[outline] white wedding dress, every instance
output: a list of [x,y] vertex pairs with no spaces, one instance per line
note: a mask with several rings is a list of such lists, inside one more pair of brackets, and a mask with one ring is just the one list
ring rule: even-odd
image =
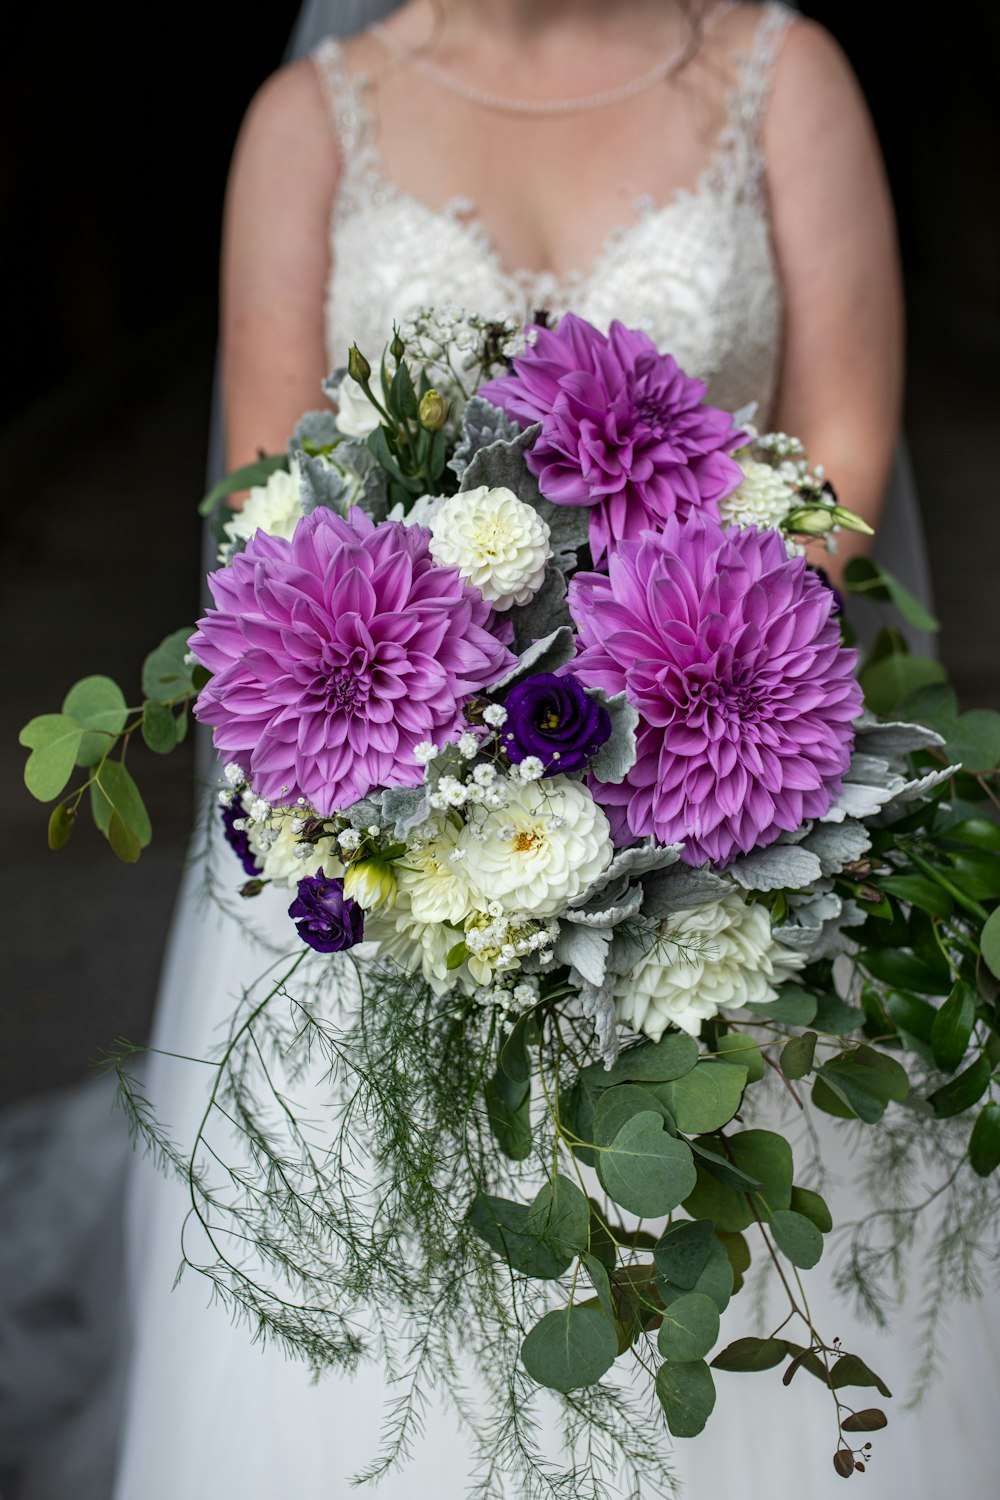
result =
[[[330,365],[342,365],[350,341],[378,352],[393,321],[414,305],[452,301],[484,313],[523,316],[537,308],[572,309],[604,327],[613,316],[645,329],[689,371],[708,380],[711,400],[734,409],[754,400],[766,426],[781,359],[782,297],[770,237],[759,129],[772,69],[792,12],[768,4],[731,100],[728,124],[698,183],[664,203],[637,203],[634,221],[611,236],[594,267],[570,279],[504,270],[468,202],[435,212],[386,180],[379,164],[367,82],[349,75],[338,43],[325,41],[315,55],[345,159],[342,187],[330,221],[334,265],[326,311]],[[209,1285],[189,1271],[172,1291],[186,1201],[182,1190],[139,1160],[134,1171],[129,1218],[134,1346],[115,1500],[332,1500],[353,1493],[348,1478],[375,1456],[387,1393],[380,1369],[367,1365],[353,1381],[334,1375],[312,1385],[303,1366],[259,1346],[210,1301]],[[676,1470],[692,1500],[796,1500],[840,1493],[831,1462],[833,1431],[830,1395],[803,1374],[786,1393],[778,1370],[759,1375],[718,1374],[718,1407],[703,1438],[677,1445]],[[922,1413],[894,1412],[888,1433],[875,1435],[877,1451],[871,1474],[855,1480],[874,1499],[936,1500],[948,1491],[961,1497],[996,1493],[990,1440],[1000,1382],[1000,1344],[989,1306],[956,1307],[943,1355],[950,1363]],[[161,997],[155,1046],[192,1057],[208,1055],[242,986],[255,979],[266,961],[229,920],[199,899],[196,870],[181,895]],[[411,1465],[387,1478],[376,1492],[387,1500],[457,1500],[466,1490],[471,1468],[465,1442],[444,1410],[430,1410]],[[911,1374],[903,1335],[888,1342],[831,1306],[822,1266],[808,1276],[819,1327],[841,1336],[889,1380],[901,1407]],[[154,1055],[148,1092],[175,1140],[189,1140],[204,1106],[204,1069]],[[282,896],[269,890],[254,904],[253,919],[265,916],[273,940],[295,947]],[[918,560],[919,540],[890,515],[886,523],[895,565],[920,589],[916,568],[898,560],[908,546]],[[735,1300],[726,1335],[749,1330],[750,1298]],[[220,862],[219,877],[233,887],[241,880],[235,862]]]

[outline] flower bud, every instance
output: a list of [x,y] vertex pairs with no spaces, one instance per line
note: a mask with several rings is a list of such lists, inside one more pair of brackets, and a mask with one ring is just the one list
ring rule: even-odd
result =
[[401,361],[405,353],[405,345],[399,334],[398,330],[394,328],[394,336],[389,348],[390,355],[397,364]]
[[368,382],[371,375],[371,366],[356,344],[350,347],[348,358],[348,370],[350,377],[360,384]]
[[370,911],[383,907],[390,909],[395,903],[397,888],[397,878],[391,864],[376,856],[353,861],[348,865],[344,878],[344,896],[354,900],[364,909]]
[[813,536],[823,536],[829,533],[836,523],[835,512],[831,509],[823,506],[813,507],[806,506],[793,511],[787,516],[786,527],[790,533]]
[[436,432],[442,428],[447,420],[449,412],[449,402],[436,390],[432,389],[427,391],[421,399],[419,407],[419,420],[422,427],[426,430]]
[[846,530],[855,531],[870,536],[875,534],[872,528],[860,517],[854,513],[838,505],[834,508],[833,515],[836,522]]

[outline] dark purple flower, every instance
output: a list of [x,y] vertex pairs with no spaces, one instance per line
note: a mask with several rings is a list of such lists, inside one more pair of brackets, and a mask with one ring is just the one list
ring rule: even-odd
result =
[[590,548],[597,561],[622,540],[635,539],[650,526],[658,529],[669,516],[704,511],[717,518],[717,503],[741,484],[744,474],[728,453],[746,439],[726,412],[703,404],[706,384],[687,376],[670,355],[660,354],[646,334],[613,321],[607,336],[579,317],[567,313],[555,329],[535,328],[535,343],[513,362],[513,372],[484,385],[479,393],[525,425],[540,421],[543,429],[525,459],[546,498],[556,504],[594,506],[590,521]]
[[559,676],[543,673],[527,678],[514,686],[503,700],[508,717],[501,733],[501,742],[509,760],[517,764],[530,755],[541,759],[546,771],[572,772],[581,768],[610,737],[612,728],[609,713],[572,675]]
[[246,875],[251,876],[261,873],[261,868],[251,850],[248,836],[244,828],[236,829],[233,824],[246,816],[240,796],[234,796],[230,806],[221,806],[221,813],[224,829],[225,838],[241,863]]
[[375,524],[358,508],[344,519],[320,507],[298,523],[291,541],[257,531],[242,554],[208,577],[216,606],[202,619],[189,645],[214,676],[198,697],[197,719],[215,725],[214,742],[221,755],[246,767],[255,792],[273,802],[292,803],[302,795],[320,815],[343,809],[379,786],[417,786],[424,776],[413,750],[422,740],[441,741],[463,724],[462,707],[472,695],[496,681],[513,663],[513,656],[489,631],[490,607],[454,568],[438,566],[431,557],[427,530],[393,523]]
[[303,941],[317,951],[327,953],[342,951],[353,946],[362,940],[364,928],[364,912],[355,901],[344,897],[343,881],[339,878],[327,878],[321,868],[315,876],[306,877],[298,882],[298,894],[288,910]]
[[862,709],[862,694],[854,675],[857,653],[843,647],[832,612],[833,596],[798,558],[789,559],[779,532],[729,529],[697,513],[683,523],[672,517],[662,531],[622,545],[610,558],[608,575],[578,574],[569,585],[569,604],[584,648],[572,667],[584,683],[612,695],[624,690],[640,715],[636,762],[619,785],[590,782],[620,844],[651,834],[662,844],[682,842],[687,863],[726,862],[737,853],[766,845],[828,811],[849,765],[854,738],[852,722]]
[[810,569],[831,592],[834,599],[833,613],[838,616],[843,615],[844,605],[843,594],[832,581],[826,570],[816,565],[810,564]]

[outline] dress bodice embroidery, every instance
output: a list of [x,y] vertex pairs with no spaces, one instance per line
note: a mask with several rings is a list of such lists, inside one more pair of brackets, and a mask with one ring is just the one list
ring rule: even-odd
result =
[[782,295],[771,239],[761,127],[774,61],[793,12],[774,0],[766,5],[729,96],[726,123],[698,183],[659,203],[648,197],[635,201],[636,219],[612,232],[592,266],[569,276],[506,269],[469,199],[457,198],[436,210],[387,179],[376,143],[375,121],[368,102],[369,76],[351,73],[337,41],[324,40],[313,54],[341,147],[341,183],[329,219],[332,263],[326,298],[326,339],[331,368],[344,365],[349,343],[380,352],[392,324],[413,308],[451,302],[486,316],[526,318],[542,306],[556,315],[570,309],[605,330],[613,317],[645,330],[689,372],[707,381],[711,401],[733,410],[756,401],[758,422],[766,422],[773,403],[781,353]]

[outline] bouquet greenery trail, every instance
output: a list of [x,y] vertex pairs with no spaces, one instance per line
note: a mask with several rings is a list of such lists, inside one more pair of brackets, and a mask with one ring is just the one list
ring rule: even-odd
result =
[[[845,604],[807,549],[859,523],[795,440],[704,404],[705,390],[641,334],[614,323],[607,336],[576,317],[524,329],[432,309],[395,331],[376,376],[359,348],[325,387],[335,406],[303,417],[287,449],[229,477],[206,503],[250,486],[243,511],[218,510],[219,566],[208,578],[215,606],[148,656],[137,708],[105,677],[88,677],[23,731],[28,789],[53,806],[48,841],[61,848],[86,805],[119,858],[136,861],[152,830],[128,763],[133,739],[166,754],[195,718],[212,726],[222,765],[221,824],[243,869],[242,896],[287,886],[289,937],[236,1008],[211,1068],[198,1138],[178,1145],[163,1134],[120,1046],[112,1059],[135,1134],[184,1182],[191,1202],[183,1255],[254,1328],[322,1370],[377,1353],[400,1394],[366,1479],[405,1459],[429,1389],[452,1404],[472,1435],[479,1493],[614,1494],[669,1488],[669,1439],[698,1435],[712,1414],[717,1374],[783,1368],[828,1387],[833,1463],[844,1477],[863,1469],[889,1393],[878,1374],[813,1323],[805,1275],[839,1234],[839,1289],[879,1322],[926,1217],[925,1280],[943,1294],[974,1291],[982,1258],[995,1254],[1000,970],[999,715],[961,712],[937,662],[913,656],[890,623],[858,666]],[[835,1228],[822,1188],[826,1148],[838,1128],[859,1136],[859,1171],[880,1182],[879,1209]],[[721,1328],[753,1261],[768,1269],[788,1300],[767,1336],[725,1340]],[[923,630],[935,622],[875,561],[851,561],[845,591],[882,602]],[[560,1465],[540,1453],[538,1390],[556,1393],[565,1449]],[[470,1360],[486,1402],[468,1397]]]

